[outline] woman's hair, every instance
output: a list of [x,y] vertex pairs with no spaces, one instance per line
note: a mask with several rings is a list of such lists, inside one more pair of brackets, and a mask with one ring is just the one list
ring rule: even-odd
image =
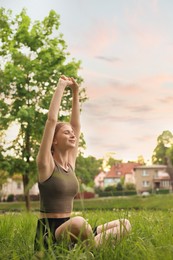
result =
[[[67,121],[67,123],[65,122],[57,122],[54,133],[53,141],[56,135],[60,129],[62,127],[69,124]],[[52,142],[51,151],[53,155],[54,149],[53,148],[53,144]]]

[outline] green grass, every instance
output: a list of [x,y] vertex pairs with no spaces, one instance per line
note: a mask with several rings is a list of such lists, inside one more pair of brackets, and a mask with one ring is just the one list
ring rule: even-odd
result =
[[[116,244],[115,248],[110,244],[106,244],[100,248],[94,251],[95,259],[102,260],[117,260],[144,260],[160,260],[164,259],[169,260],[173,260],[173,216],[172,211],[163,211],[157,210],[153,211],[145,210],[134,211],[118,210],[111,211],[107,210],[97,210],[93,211],[86,211],[78,213],[88,220],[91,225],[99,224],[119,218],[128,218],[132,225],[132,231],[129,236],[125,238],[120,242]],[[37,219],[37,214],[33,213],[9,213],[0,215],[0,259],[16,259],[14,260],[23,259],[28,260],[33,258],[33,244]],[[65,259],[78,260],[81,252],[81,245],[79,244],[75,251],[69,251],[61,246],[57,247],[55,251],[51,250],[42,259],[48,260],[61,259]]]
[[[102,260],[154,260],[173,260],[173,194],[168,195],[157,195],[144,198],[136,196],[123,198],[119,198],[115,197],[111,198],[105,198],[85,200],[75,200],[74,207],[74,215],[77,214],[82,216],[87,219],[89,223],[93,226],[105,223],[114,219],[123,218],[128,218],[132,225],[132,231],[128,237],[119,242],[113,247],[110,242],[98,249],[93,251],[95,259]],[[0,203],[0,210],[6,212],[6,213],[0,215],[0,259],[28,260],[33,259],[33,246],[38,215],[39,203],[37,202],[32,202],[32,213],[25,213],[25,204],[20,202],[15,202],[13,203]],[[75,260],[79,260],[79,256],[82,251],[80,242],[75,251],[69,251],[60,244],[55,250],[49,250],[45,256],[40,259],[51,260],[58,259]]]
[[[75,200],[74,203],[74,209],[75,211],[92,210],[105,209],[109,210],[118,209],[124,209],[128,210],[133,209],[140,210],[144,209],[151,210],[166,210],[173,209],[173,194],[166,194],[164,195],[153,195],[144,198],[140,196],[117,197],[110,197],[100,198],[81,200]],[[1,201],[0,206],[0,212],[13,211],[25,211],[25,203],[23,202],[15,202],[11,203],[7,202],[3,203]],[[39,211],[39,203],[38,201],[36,202],[31,202],[31,205],[32,211]]]
[[92,209],[105,209],[109,210],[114,209],[124,209],[128,210],[133,209],[139,210],[143,209],[152,210],[159,210],[157,209],[164,210],[173,209],[173,194],[169,194],[165,195],[154,195],[147,197],[137,196],[117,197],[110,197],[100,198],[85,200],[75,200],[74,206],[75,210],[86,209],[88,210]]

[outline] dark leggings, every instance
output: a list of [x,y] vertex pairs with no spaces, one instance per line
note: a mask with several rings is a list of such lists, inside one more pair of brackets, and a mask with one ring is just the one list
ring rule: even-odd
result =
[[[71,218],[42,218],[44,219],[39,219],[37,223],[36,234],[34,244],[34,251],[39,251],[44,248],[44,249],[48,249],[50,245],[51,246],[56,244],[55,232],[57,228],[70,219]],[[94,227],[93,230],[94,237],[95,236],[97,235],[97,227]]]
[[37,223],[36,234],[34,244],[34,251],[40,251],[42,248],[47,249],[56,243],[55,232],[57,228],[70,219],[71,218],[42,218],[44,219],[39,219]]

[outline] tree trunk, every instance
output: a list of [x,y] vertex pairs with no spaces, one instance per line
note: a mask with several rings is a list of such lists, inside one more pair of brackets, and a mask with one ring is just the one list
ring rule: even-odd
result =
[[[30,177],[29,179],[30,175],[29,177],[30,170],[29,172],[29,166],[28,169],[26,169],[24,174],[23,177],[24,191],[24,195],[26,206],[27,211],[30,211],[30,204],[29,187],[29,183]],[[25,147],[26,161],[28,165],[30,165],[30,151],[31,153],[30,148],[30,127],[29,123],[28,123],[25,135]]]
[[166,157],[166,161],[167,169],[166,170],[170,177],[171,191],[172,193],[173,191],[173,166],[170,158],[168,156]]
[[30,201],[29,190],[28,186],[29,182],[28,174],[24,174],[23,177],[24,192],[24,195],[25,203],[27,211],[30,211],[30,207],[31,209],[30,205]]

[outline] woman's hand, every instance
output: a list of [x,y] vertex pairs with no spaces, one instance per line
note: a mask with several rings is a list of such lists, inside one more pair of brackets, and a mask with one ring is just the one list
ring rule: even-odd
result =
[[73,90],[71,91],[74,91],[79,89],[79,85],[78,84],[73,77],[71,79],[70,77],[72,84],[71,86],[70,84],[70,88]]
[[66,88],[66,86],[70,86],[72,83],[71,78],[67,77],[63,75],[59,78],[59,83],[65,86]]
[[73,90],[71,91],[78,90],[79,86],[75,80],[75,79],[71,77],[67,77],[63,75],[62,75],[59,80],[59,83],[65,85],[65,87],[68,86]]

